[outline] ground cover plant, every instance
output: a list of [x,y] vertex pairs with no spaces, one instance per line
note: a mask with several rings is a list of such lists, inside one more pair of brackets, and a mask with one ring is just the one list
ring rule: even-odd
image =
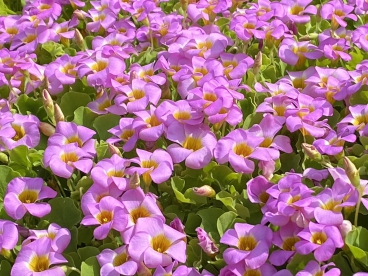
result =
[[65,0],[0,0],[0,199],[0,275],[23,276],[93,276],[140,275],[167,276],[226,275],[247,276],[368,275],[368,130],[368,2],[361,0],[305,0],[257,1],[227,0],[103,0],[97,1]]

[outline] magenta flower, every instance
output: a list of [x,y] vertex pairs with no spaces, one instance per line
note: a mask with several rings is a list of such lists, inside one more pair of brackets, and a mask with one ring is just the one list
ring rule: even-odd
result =
[[262,205],[266,204],[269,198],[269,194],[266,192],[269,188],[273,186],[273,184],[266,179],[266,178],[262,176],[258,176],[254,178],[247,182],[247,192],[249,200],[253,203],[258,203]]
[[314,213],[317,222],[321,224],[328,225],[333,225],[338,226],[342,224],[343,220],[342,207],[355,206],[358,199],[358,194],[354,187],[341,179],[336,179],[332,187],[333,188],[326,188],[316,196],[317,201],[311,206],[316,206]]
[[285,120],[284,116],[286,111],[289,109],[294,109],[295,105],[292,103],[292,99],[286,95],[281,94],[271,97],[267,98],[256,108],[256,112],[263,113],[263,112],[272,114],[283,120]]
[[349,129],[350,128],[346,128],[344,132],[342,132],[339,136],[334,130],[330,130],[327,135],[320,139],[318,139],[313,142],[313,146],[315,146],[318,151],[322,154],[333,155],[333,156],[337,155],[342,154],[343,150],[343,147],[346,141],[347,142],[353,143],[356,141],[356,137],[354,133],[353,134],[354,129],[353,128],[350,132]]
[[250,158],[266,161],[272,160],[272,158],[268,151],[268,149],[260,147],[261,143],[266,139],[256,136],[253,132],[248,132],[242,129],[236,129],[224,137],[219,140],[216,147],[214,151],[214,155],[218,163],[223,164],[229,162],[236,172],[239,172],[247,174],[253,172],[255,167],[254,162],[249,159]]
[[48,228],[47,230],[29,230],[30,236],[23,242],[23,246],[31,243],[35,240],[46,237],[51,240],[51,250],[52,252],[61,253],[66,249],[69,244],[71,239],[71,235],[69,230],[65,228],[62,228],[58,225],[54,223],[51,223]]
[[173,168],[172,160],[170,154],[163,150],[159,149],[156,150],[152,153],[144,150],[136,149],[138,157],[131,159],[131,161],[140,165],[140,168],[132,167],[132,171],[136,171],[143,176],[143,180],[146,185],[150,185],[152,180],[155,184],[160,184],[164,182],[169,179],[172,174]]
[[348,124],[352,124],[358,131],[362,131],[364,127],[368,124],[368,105],[356,105],[354,106],[349,106],[349,108],[350,114],[341,120],[339,123],[340,126],[347,126]]
[[280,227],[280,229],[276,232],[274,234],[272,242],[282,250],[276,250],[271,253],[269,260],[272,264],[277,266],[281,266],[291,258],[295,253],[295,244],[301,239],[297,235],[303,228],[299,227],[295,224],[293,222],[289,222],[289,223],[285,225]]
[[54,0],[37,0],[30,3],[29,3],[24,7],[24,11],[27,11],[27,15],[28,14],[42,20],[56,20],[60,15],[62,11],[61,5]]
[[42,217],[50,213],[51,209],[50,204],[41,202],[39,203],[36,202],[47,198],[52,198],[56,197],[57,193],[49,187],[45,186],[43,179],[39,178],[34,178],[22,177],[20,178],[15,178],[9,182],[4,200],[4,207],[8,215],[12,217],[13,219],[18,220],[22,218],[28,212],[32,215],[38,217]]
[[130,161],[126,160],[127,159],[122,158],[115,153],[110,159],[104,159],[98,162],[95,167],[91,171],[91,177],[95,184],[97,184],[105,188],[109,187],[113,183],[122,191],[129,189],[129,179],[125,178],[126,174],[127,167],[130,165]]
[[105,8],[105,9],[98,11],[100,10],[91,9],[87,12],[89,13],[84,13],[86,17],[87,17],[93,20],[87,24],[87,30],[91,32],[97,32],[101,30],[105,30],[109,28],[116,20],[116,16],[114,12],[109,8]]
[[115,136],[106,140],[106,142],[114,144],[120,142],[120,141],[124,142],[123,149],[126,153],[132,150],[135,146],[139,138],[139,133],[140,129],[144,127],[145,123],[136,119],[130,118],[121,118],[119,122],[119,125],[107,131],[111,133]]
[[171,221],[173,222],[170,222],[170,227],[171,227],[176,230],[180,232],[181,233],[185,234],[185,230],[184,229],[185,227],[180,219],[181,218],[176,217],[176,218]]
[[125,212],[124,219],[128,221],[126,228],[122,234],[123,240],[128,244],[135,230],[135,226],[140,219],[149,217],[156,218],[160,220],[165,221],[165,219],[157,205],[155,199],[147,194],[146,196],[141,188],[129,190],[122,194],[121,201],[125,208]]
[[229,44],[229,39],[223,35],[219,33],[212,33],[208,35],[195,37],[191,40],[185,45],[183,50],[185,51],[187,55],[194,56],[198,56],[207,59],[214,58],[218,58],[220,55]]
[[139,261],[143,261],[148,268],[154,268],[160,265],[165,266],[169,265],[175,260],[182,263],[186,262],[186,245],[183,240],[186,236],[183,234],[164,224],[162,220],[154,218],[145,218],[137,221],[135,233],[130,241],[128,251],[133,260]]
[[302,240],[297,242],[295,245],[295,249],[299,254],[306,255],[314,251],[314,256],[316,260],[320,262],[327,261],[331,258],[337,248],[341,248],[345,245],[338,228],[334,226],[328,226],[314,223],[310,222],[308,227],[301,231],[298,235]]
[[122,191],[114,184],[116,183],[111,183],[108,187],[104,187],[102,186],[97,184],[93,184],[87,191],[83,196],[81,200],[81,208],[83,212],[83,214],[87,215],[90,214],[89,209],[86,207],[90,204],[94,205],[100,202],[103,197],[110,196],[116,198],[118,198],[122,193]]
[[227,230],[221,238],[220,242],[236,248],[227,248],[223,254],[224,261],[228,264],[236,264],[242,261],[245,261],[246,266],[255,269],[263,265],[267,261],[272,238],[272,230],[266,226],[260,225],[252,225],[245,223],[235,223],[234,228],[236,228]]
[[287,10],[288,11],[287,16],[292,22],[300,24],[308,23],[310,20],[310,16],[306,14],[309,14],[313,15],[317,14],[317,8],[312,5],[308,5],[313,1],[309,0],[301,0],[295,1],[287,0],[283,0],[281,3],[285,5],[285,10]]
[[175,143],[168,146],[167,151],[171,156],[174,163],[179,163],[185,160],[185,165],[190,168],[197,169],[205,167],[211,160],[213,156],[213,151],[217,143],[215,135],[211,131],[208,126],[203,124],[196,126],[177,124],[172,124],[168,127],[167,134],[167,138]]
[[286,270],[282,270],[278,272],[277,271],[271,264],[267,263],[266,263],[255,269],[253,269],[248,266],[243,262],[241,262],[237,264],[229,267],[230,271],[234,274],[226,275],[228,274],[223,274],[227,276],[234,275],[238,276],[249,275],[257,275],[264,276],[268,275],[277,276],[291,276],[292,274]]
[[31,26],[26,28],[21,32],[14,36],[10,49],[11,50],[15,50],[15,48],[18,52],[22,52],[30,54],[34,52],[36,49],[39,43],[41,44],[46,42],[48,40],[50,32],[48,28],[47,27],[43,25],[39,25],[38,27],[31,27]]
[[230,30],[236,31],[235,32],[237,36],[237,37],[241,39],[241,40],[248,41],[254,36],[255,38],[262,39],[264,38],[264,33],[260,28],[267,24],[266,22],[259,20],[258,20],[256,16],[251,16],[239,15],[235,17],[234,17],[230,24]]
[[88,204],[87,207],[91,215],[87,215],[82,219],[81,224],[86,226],[93,225],[99,225],[94,231],[94,237],[99,240],[105,239],[108,235],[111,229],[122,231],[126,228],[127,222],[124,216],[124,207],[121,202],[111,196],[107,196],[102,198],[98,204]]
[[170,126],[174,122],[179,122],[184,124],[193,125],[197,125],[202,122],[204,117],[202,112],[198,109],[192,108],[189,102],[185,100],[180,100],[175,102],[168,100],[163,102],[159,105],[155,111],[156,116],[162,120],[166,126]]
[[18,242],[18,234],[19,236],[18,230],[16,224],[10,221],[4,220],[0,220],[0,249],[1,251],[14,249]]
[[163,135],[165,128],[162,117],[160,117],[156,111],[156,108],[152,105],[150,105],[150,110],[148,111],[143,111],[135,112],[134,114],[138,116],[145,124],[145,127],[142,128],[139,133],[139,138],[144,141],[148,142],[152,142],[156,141]]
[[48,146],[57,146],[66,145],[74,143],[75,145],[79,147],[87,153],[91,155],[91,157],[96,154],[95,145],[96,140],[91,138],[97,133],[89,128],[83,126],[79,126],[72,122],[65,122],[61,121],[56,124],[55,132],[48,140]]
[[304,66],[307,59],[318,59],[323,55],[317,46],[311,44],[307,41],[298,42],[291,38],[285,38],[282,42],[279,49],[279,56],[282,61],[293,66],[297,68],[301,68]]
[[[308,276],[322,274],[320,275],[331,276],[339,276],[341,272],[338,268],[328,268],[335,265],[333,262],[332,264],[332,262],[322,266],[322,267],[316,261],[312,260],[305,266],[305,268],[297,273],[296,276]],[[329,269],[328,270],[328,271],[325,270]],[[358,274],[353,274],[356,275]]]
[[[13,117],[14,120],[10,123],[14,131],[14,136],[10,137],[6,134],[10,134],[9,130],[3,132],[5,135],[1,137],[3,143],[8,149],[12,149],[16,147],[21,145],[25,145],[29,148],[34,148],[39,144],[40,138],[40,132],[38,128],[39,120],[36,116],[32,115],[26,115],[14,114]],[[7,117],[3,118],[8,121],[11,118],[5,119]]]
[[130,275],[135,275],[138,269],[138,265],[135,261],[131,260],[130,256],[128,254],[127,246],[125,245],[113,250],[109,249],[105,249],[96,257],[101,267],[100,272],[101,276],[109,276]]
[[67,260],[59,253],[52,252],[51,243],[51,239],[44,237],[46,238],[41,238],[27,245],[22,247],[16,259],[11,271],[11,276],[27,275],[34,276],[47,276],[51,275],[58,276],[65,276],[64,270],[59,266],[54,266],[50,268],[50,266],[59,264],[63,263],[67,263]]
[[49,86],[48,90],[50,94],[54,95],[63,91],[65,85],[69,85],[74,84],[76,80],[77,70],[76,65],[77,67],[78,61],[82,58],[79,56],[71,57],[65,54],[54,61],[47,65],[45,71],[45,75],[49,82]]
[[210,256],[214,256],[219,252],[219,248],[218,247],[214,242],[213,240],[204,229],[203,229],[199,227],[195,228],[199,242],[198,244],[206,254]]
[[346,18],[351,19],[355,21],[357,20],[357,18],[355,14],[350,14],[354,9],[354,7],[348,5],[343,2],[344,1],[338,0],[333,0],[323,5],[320,13],[322,18],[324,19],[331,20],[331,28],[332,30],[336,30],[339,26],[346,27],[347,23],[343,20]]
[[45,168],[50,167],[53,173],[58,176],[65,178],[71,178],[75,168],[87,174],[91,170],[93,163],[90,154],[86,152],[82,149],[77,146],[76,143],[72,143],[62,146],[48,146],[45,151],[43,161]]
[[145,110],[149,103],[156,105],[161,97],[161,89],[156,85],[152,83],[147,83],[141,80],[137,79],[133,79],[131,85],[127,86],[122,86],[121,89],[126,95],[128,101],[127,106],[127,112],[135,112]]
[[345,39],[328,38],[322,41],[321,40],[319,47],[327,58],[332,60],[335,62],[339,60],[340,58],[345,61],[349,61],[352,59],[351,55],[347,53],[350,48],[350,42]]

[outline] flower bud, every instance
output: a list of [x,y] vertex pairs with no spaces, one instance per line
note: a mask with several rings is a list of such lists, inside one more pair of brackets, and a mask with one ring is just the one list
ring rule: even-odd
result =
[[140,177],[137,171],[135,171],[132,175],[129,180],[129,185],[131,189],[135,189],[139,187],[140,185]]
[[208,197],[214,197],[216,194],[215,190],[210,186],[209,185],[205,185],[201,187],[195,187],[194,186],[193,191],[196,195]]
[[219,249],[214,242],[209,236],[205,230],[199,227],[197,228],[196,229],[197,235],[199,242],[198,244],[203,250],[207,255],[213,257],[217,255],[219,251]]
[[2,163],[6,163],[6,165],[9,161],[9,160],[8,156],[4,153],[0,152],[0,162]]
[[138,264],[138,268],[137,273],[138,276],[152,276],[152,273],[150,269],[142,262]]
[[73,15],[75,15],[77,19],[82,20],[86,19],[85,18],[85,16],[81,10],[75,10],[73,13]]
[[184,228],[186,227],[183,225],[181,220],[177,217],[171,222],[170,222],[169,226],[181,233],[185,234]]
[[321,161],[323,160],[322,156],[317,150],[314,146],[306,143],[302,143],[302,145],[301,145],[303,149],[305,154],[311,159],[315,161]]
[[88,48],[87,47],[86,43],[82,35],[78,29],[75,30],[74,41],[79,48],[83,51],[84,51]]
[[39,123],[39,127],[40,131],[46,136],[49,137],[55,133],[55,128],[51,125],[47,123],[43,122],[41,122]]
[[65,121],[65,118],[63,113],[61,109],[58,104],[55,104],[54,107],[54,113],[55,121],[57,122],[61,121]]
[[122,157],[122,154],[119,149],[115,146],[111,144],[108,144],[108,148],[110,153],[113,155],[113,154],[117,154],[118,156]]
[[343,220],[343,223],[340,225],[338,227],[340,231],[342,237],[345,238],[347,234],[351,231],[352,231],[352,223],[348,220]]
[[343,160],[343,166],[348,177],[353,186],[357,188],[360,186],[360,177],[359,172],[356,167],[351,161],[348,157],[344,157]]
[[43,105],[46,111],[48,116],[51,118],[55,117],[54,116],[54,103],[49,93],[45,88],[42,92],[42,97]]
[[258,53],[255,58],[254,62],[253,69],[254,76],[257,76],[261,68],[262,64],[262,52],[258,52]]

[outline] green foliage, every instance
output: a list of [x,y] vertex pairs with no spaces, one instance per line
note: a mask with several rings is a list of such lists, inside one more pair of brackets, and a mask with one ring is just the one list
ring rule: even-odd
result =
[[51,223],[56,223],[63,227],[70,228],[78,224],[81,220],[81,212],[75,205],[74,201],[70,198],[63,198],[60,197],[49,200],[49,204],[51,205],[51,212],[43,218]]

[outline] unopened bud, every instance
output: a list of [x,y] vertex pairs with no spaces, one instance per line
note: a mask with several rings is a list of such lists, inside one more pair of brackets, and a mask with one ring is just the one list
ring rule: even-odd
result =
[[170,82],[168,80],[162,85],[161,90],[162,90],[161,99],[170,99],[172,98],[172,94],[170,88]]
[[129,180],[129,185],[131,189],[135,189],[139,187],[140,185],[140,177],[138,173],[138,172],[135,171],[132,175]]
[[84,13],[80,10],[75,10],[73,13],[73,14],[76,18],[80,20],[84,20],[85,18],[85,17]]
[[8,249],[3,248],[2,250],[1,248],[1,255],[5,257],[7,259],[13,262],[14,260],[13,256],[12,251],[11,251]]
[[185,227],[182,222],[177,216],[172,222],[170,222],[169,226],[181,233],[185,234],[184,227],[185,229]]
[[61,109],[58,104],[55,104],[54,107],[54,113],[55,121],[57,122],[61,121],[65,121],[65,118],[63,113]]
[[359,172],[356,167],[351,161],[348,157],[344,157],[343,160],[343,166],[348,177],[353,186],[357,188],[360,187],[360,177]]
[[40,131],[46,136],[49,137],[55,133],[55,128],[51,125],[47,123],[43,122],[41,122],[39,123],[39,127]]
[[199,242],[198,244],[203,250],[207,255],[213,257],[217,255],[219,251],[219,249],[212,239],[205,230],[199,227],[197,228],[196,229],[197,235]]
[[210,186],[209,185],[205,185],[201,187],[195,187],[193,188],[193,192],[197,195],[207,197],[214,197],[216,194],[215,190]]
[[146,265],[142,262],[138,264],[138,268],[137,273],[138,276],[152,276],[152,273],[150,269],[146,266],[144,266]]
[[261,68],[262,64],[262,52],[258,52],[258,53],[255,58],[254,62],[253,69],[254,76],[258,76],[258,74]]
[[351,231],[352,231],[352,223],[348,220],[343,220],[343,223],[340,225],[338,227],[340,231],[342,237],[345,238],[347,234]]
[[122,157],[122,155],[119,149],[115,146],[111,144],[108,144],[108,148],[110,153],[113,155],[113,154],[117,154],[118,156]]
[[2,163],[6,163],[7,164],[9,160],[8,156],[4,153],[2,152],[0,152],[0,162]]
[[55,117],[54,116],[54,103],[49,93],[45,88],[42,92],[42,97],[43,105],[46,111],[47,115],[51,118]]
[[299,41],[309,41],[317,38],[318,36],[318,34],[316,33],[310,33],[312,34],[305,35],[299,38]]
[[306,143],[302,143],[302,145],[301,145],[303,149],[305,154],[311,159],[315,161],[321,161],[323,160],[322,156],[317,150],[314,146]]
[[84,51],[88,48],[87,47],[86,43],[82,35],[78,29],[75,30],[74,40],[77,46],[83,51]]

